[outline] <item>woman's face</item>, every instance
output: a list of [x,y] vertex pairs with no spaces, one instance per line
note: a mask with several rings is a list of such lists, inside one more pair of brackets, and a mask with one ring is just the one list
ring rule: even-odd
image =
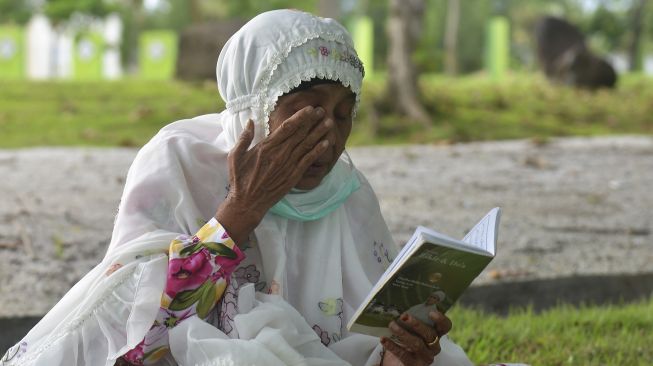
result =
[[329,142],[329,148],[307,169],[295,188],[307,190],[317,187],[322,180],[333,167],[344,149],[346,141],[351,131],[352,123],[352,112],[356,98],[354,93],[348,88],[339,83],[317,84],[309,88],[281,96],[278,100],[275,108],[270,117],[269,124],[271,133],[282,124],[282,123],[304,107],[310,106],[323,108],[325,112],[323,119],[332,119],[334,126],[325,137]]

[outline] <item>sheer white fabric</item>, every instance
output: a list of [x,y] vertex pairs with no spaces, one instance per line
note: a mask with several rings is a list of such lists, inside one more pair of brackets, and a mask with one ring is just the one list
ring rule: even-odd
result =
[[[116,359],[141,341],[155,319],[166,277],[168,244],[178,235],[195,233],[216,211],[228,192],[229,177],[227,156],[250,117],[256,122],[256,143],[265,137],[268,116],[279,96],[301,82],[317,75],[340,81],[359,94],[362,74],[350,57],[318,57],[309,50],[318,47],[339,51],[327,55],[355,54],[349,34],[338,23],[297,11],[281,10],[262,14],[248,23],[231,39],[220,54],[217,69],[220,93],[228,106],[227,111],[175,122],[162,129],[138,154],[128,174],[110,245],[104,260],[80,281],[24,339],[18,350],[10,350],[5,365],[113,365]],[[340,208],[319,220],[298,223],[269,213],[251,235],[249,243],[241,248],[247,256],[237,271],[219,309],[215,326],[196,318],[186,319],[170,331],[172,356],[161,363],[191,365],[275,365],[371,365],[379,362],[380,348],[377,338],[347,333],[345,324],[396,254],[396,247],[381,214],[376,196],[366,179],[357,171],[361,185]],[[462,351],[444,337],[442,353],[435,365],[469,365],[469,361]],[[250,306],[243,307],[240,288],[250,283],[260,292]],[[341,162],[355,169],[344,153]],[[113,273],[116,264],[123,266]],[[301,64],[306,66],[293,72]]]

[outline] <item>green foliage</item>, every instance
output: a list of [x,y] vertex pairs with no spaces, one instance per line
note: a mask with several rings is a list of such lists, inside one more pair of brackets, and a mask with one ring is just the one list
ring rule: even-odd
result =
[[307,0],[303,1],[291,0],[270,0],[266,1],[252,0],[241,0],[237,1],[231,1],[227,2],[228,10],[228,16],[247,19],[253,17],[262,12],[277,9],[291,8],[298,9],[314,13],[316,10],[316,0]]
[[[384,79],[380,78],[368,81],[364,86],[362,105],[351,140],[352,144],[405,143],[435,143],[524,138],[545,139],[555,136],[622,134],[653,134],[653,122],[649,117],[653,112],[653,105],[648,102],[653,96],[653,84],[650,79],[640,76],[624,77],[617,90],[601,90],[593,92],[552,85],[539,76],[531,74],[513,74],[503,82],[495,83],[482,75],[454,78],[437,75],[424,75],[421,80],[422,99],[433,118],[432,127],[425,131],[419,123],[386,112],[379,101],[383,94]],[[376,138],[370,133],[374,115],[378,117],[379,129]]]
[[529,309],[513,310],[506,318],[476,310],[454,307],[448,315],[453,320],[453,327],[449,336],[467,352],[472,361],[478,364],[497,362],[521,362],[536,365],[649,365],[653,357],[653,299],[641,303],[606,306],[581,306],[580,308],[563,305],[538,314]]
[[[540,77],[529,74],[515,74],[500,83],[493,83],[482,75],[454,78],[437,75],[424,75],[421,80],[423,99],[433,118],[432,128],[425,130],[419,123],[388,112],[379,101],[384,93],[385,79],[380,72],[364,83],[361,104],[349,143],[354,145],[369,144],[442,143],[486,140],[528,138],[544,140],[554,136],[619,134],[653,134],[653,103],[653,84],[650,78],[635,75],[622,78],[617,89],[592,92],[551,85]],[[163,81],[124,80],[117,82],[37,82],[5,81],[0,83],[0,148],[10,148],[46,145],[142,146],[163,126],[175,120],[221,111],[224,107],[213,82],[195,84]],[[374,118],[379,122],[378,134],[374,136],[371,132]]]
[[27,22],[31,16],[32,9],[26,1],[22,0],[0,0],[0,24],[5,23],[10,23],[14,22],[19,24],[23,24]]
[[45,3],[44,10],[46,15],[55,22],[68,20],[73,13],[78,13],[95,16],[102,17],[106,15],[117,8],[113,5],[109,4],[109,2],[104,0],[47,0]]
[[585,30],[594,40],[593,45],[597,45],[601,46],[603,52],[616,49],[627,47],[626,40],[626,35],[628,32],[629,20],[627,11],[610,11],[603,4],[593,13]]

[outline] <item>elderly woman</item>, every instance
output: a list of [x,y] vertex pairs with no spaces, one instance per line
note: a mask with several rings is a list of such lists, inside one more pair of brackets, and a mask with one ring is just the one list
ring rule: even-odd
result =
[[[219,91],[228,108],[223,112],[179,121],[165,127],[139,152],[129,172],[108,251],[103,261],[77,284],[24,339],[5,354],[1,365],[198,365],[430,365],[469,365],[464,352],[445,337],[452,323],[439,312],[429,314],[435,325],[430,327],[407,314],[388,325],[399,341],[348,333],[344,325],[397,253],[372,189],[344,151],[359,100],[364,70],[346,30],[334,21],[291,10],[265,12],[249,22],[230,39],[218,57],[217,72]],[[389,254],[378,256],[375,248],[383,244]]]

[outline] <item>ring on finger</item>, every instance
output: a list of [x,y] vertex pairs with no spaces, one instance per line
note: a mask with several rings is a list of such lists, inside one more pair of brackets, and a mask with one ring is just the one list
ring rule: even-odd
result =
[[438,344],[440,339],[440,337],[439,335],[435,335],[434,339],[431,342],[427,342],[427,346],[430,348],[432,348]]

